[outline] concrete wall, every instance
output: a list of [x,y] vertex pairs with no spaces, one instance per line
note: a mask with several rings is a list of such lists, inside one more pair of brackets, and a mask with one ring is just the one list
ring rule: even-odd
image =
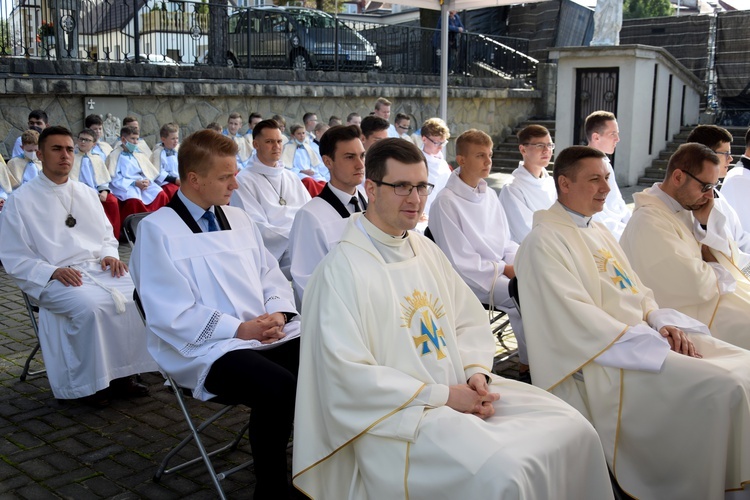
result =
[[[565,48],[551,51],[550,57],[558,60],[556,115],[556,143],[560,149],[572,145],[575,116],[576,70],[580,68],[619,67],[617,116],[620,133],[620,142],[617,147],[614,166],[618,184],[622,186],[635,185],[638,178],[665,147],[667,142],[679,131],[681,125],[698,124],[700,98],[704,85],[692,74],[663,49],[639,45],[632,46]],[[672,74],[672,96],[667,117],[669,82]],[[683,87],[685,91],[685,103],[682,107]],[[656,88],[654,92],[654,75],[656,67]],[[652,131],[652,101],[654,106]],[[653,146],[649,152],[649,140]]]
[[[249,112],[259,112],[268,119],[274,114],[284,115],[288,126],[301,120],[305,112],[316,112],[320,121],[327,121],[332,114],[344,118],[352,111],[365,116],[371,112],[377,97],[384,96],[393,102],[391,121],[399,111],[411,115],[413,129],[418,128],[425,119],[438,116],[439,88],[419,79],[393,80],[394,75],[349,74],[341,73],[323,74],[330,81],[313,83],[281,79],[299,74],[289,71],[268,72],[263,75],[279,79],[258,81],[238,78],[247,75],[218,68],[214,79],[206,68],[178,68],[148,65],[77,64],[71,68],[56,62],[34,67],[15,61],[0,61],[0,73],[7,68],[12,75],[0,79],[0,153],[7,157],[15,140],[25,128],[29,111],[38,108],[47,111],[51,123],[65,126],[76,132],[82,128],[84,118],[89,112],[85,101],[89,98],[120,98],[125,99],[127,112],[139,119],[142,135],[151,146],[157,141],[159,128],[163,123],[174,122],[180,125],[182,137],[215,121],[225,126],[229,113],[239,111],[246,119]],[[487,85],[483,88],[463,86],[473,82],[455,80],[449,89],[448,122],[453,137],[472,127],[482,129],[499,141],[518,123],[535,114],[541,95],[541,91],[504,88]],[[94,72],[107,66],[106,76],[95,76]],[[449,158],[453,156],[452,140],[448,150]],[[39,74],[17,73],[31,69]]]

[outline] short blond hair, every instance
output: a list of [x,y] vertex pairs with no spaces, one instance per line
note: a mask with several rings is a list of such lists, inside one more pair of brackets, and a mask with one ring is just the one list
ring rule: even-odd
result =
[[375,110],[379,110],[382,106],[391,106],[392,104],[390,101],[385,98],[381,97],[376,100],[375,106]]
[[486,146],[492,148],[493,142],[490,136],[486,133],[477,129],[469,129],[458,136],[456,140],[456,155],[464,155],[468,152],[466,151],[468,144],[472,144],[480,146]]
[[27,130],[22,133],[21,137],[21,141],[22,145],[38,145],[39,133],[35,130]]

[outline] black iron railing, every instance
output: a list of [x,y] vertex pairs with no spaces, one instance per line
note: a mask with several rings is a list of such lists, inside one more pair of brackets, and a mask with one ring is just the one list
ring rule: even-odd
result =
[[[140,63],[170,65],[205,65],[333,71],[374,71],[397,74],[438,74],[440,64],[439,36],[436,30],[404,25],[389,25],[340,19],[328,14],[308,9],[271,7],[241,8],[194,0],[167,2],[148,0],[80,0],[80,11],[62,8],[76,3],[63,0],[47,0],[47,4],[61,8],[45,10],[39,0],[28,0],[7,12],[8,2],[0,2],[0,56],[51,59],[65,59],[120,63]],[[452,33],[450,38],[449,63],[451,73],[532,81],[535,76],[537,60],[526,56],[529,40],[467,33]],[[218,12],[222,23],[211,23],[211,17]],[[220,46],[219,56],[212,49]],[[219,26],[212,33],[211,26]]]

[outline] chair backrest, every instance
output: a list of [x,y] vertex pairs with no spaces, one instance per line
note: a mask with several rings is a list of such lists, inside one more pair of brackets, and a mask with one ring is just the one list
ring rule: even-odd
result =
[[518,287],[518,281],[516,275],[508,282],[508,288],[509,294],[513,301],[515,306],[519,313],[519,315],[521,314],[520,303],[520,299]]
[[123,223],[123,229],[126,237],[131,248],[134,246],[136,239],[136,232],[138,224],[147,216],[151,213],[148,212],[144,212],[142,213],[132,214],[126,217]]

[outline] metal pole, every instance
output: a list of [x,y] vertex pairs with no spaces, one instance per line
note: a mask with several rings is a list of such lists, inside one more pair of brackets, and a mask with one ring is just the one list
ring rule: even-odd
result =
[[134,40],[134,53],[135,58],[134,59],[135,63],[140,63],[140,30],[138,12],[138,4],[137,0],[133,0],[133,24],[134,28],[133,32]]
[[448,63],[449,55],[448,51],[449,17],[449,11],[447,2],[442,2],[441,7],[441,22],[442,26],[441,33],[441,49],[440,72],[440,107],[439,112],[440,116],[447,124],[447,120],[448,74]]

